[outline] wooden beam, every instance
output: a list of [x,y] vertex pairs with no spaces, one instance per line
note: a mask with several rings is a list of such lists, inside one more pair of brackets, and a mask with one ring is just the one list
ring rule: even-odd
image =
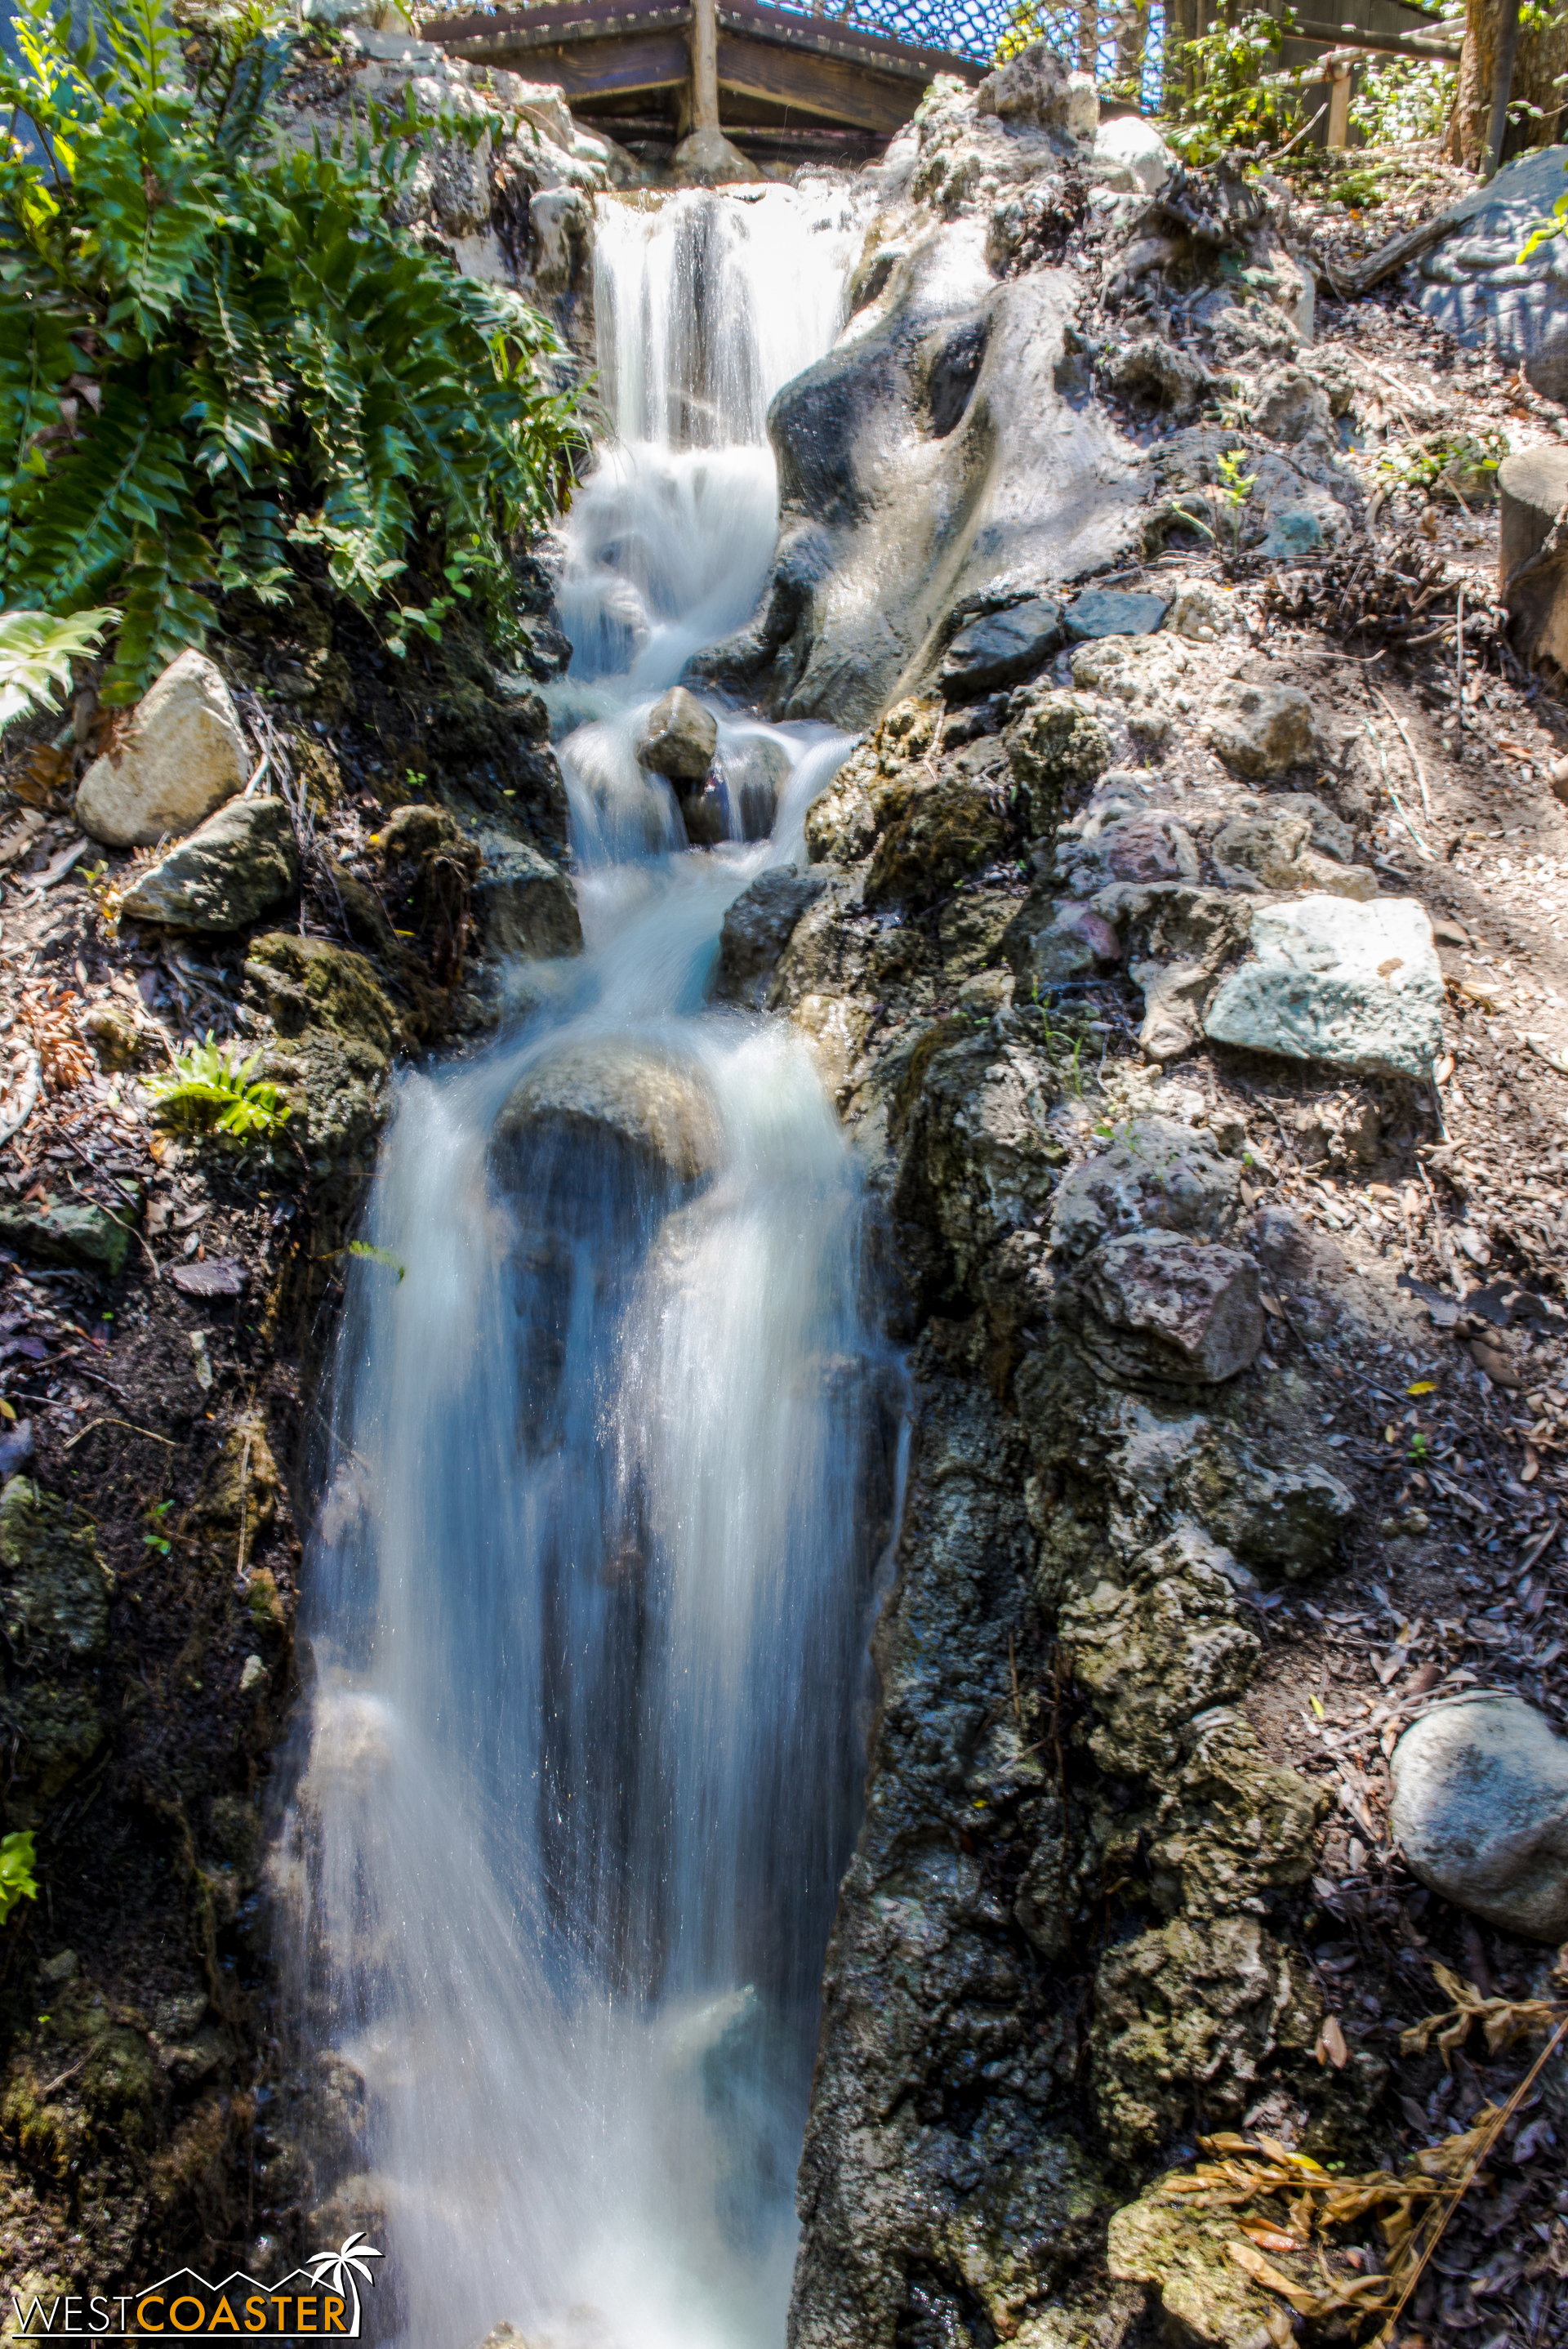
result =
[[689,34],[691,66],[691,113],[694,131],[718,131],[719,126],[718,79],[717,67],[717,31],[715,0],[694,0],[693,19]]
[[645,35],[609,36],[581,45],[521,46],[511,32],[455,45],[453,53],[478,63],[525,71],[531,78],[559,83],[570,105],[685,85],[690,78],[691,58],[685,30],[673,28]]
[[1345,150],[1348,145],[1349,108],[1352,88],[1352,70],[1346,66],[1336,71],[1329,83],[1328,118],[1326,142],[1327,149],[1333,150]]
[[717,46],[717,78],[719,88],[782,106],[840,125],[890,136],[905,125],[913,109],[910,81],[871,70],[834,57],[738,36],[724,30],[722,11]]
[[840,19],[802,16],[762,5],[760,0],[718,0],[719,28],[789,47],[840,58],[926,85],[939,74],[952,74],[977,85],[990,67],[971,57],[939,49],[913,46],[860,26],[848,26]]
[[547,47],[689,25],[692,15],[688,0],[544,0],[544,5],[521,11],[441,16],[428,20],[422,36],[449,48],[475,40],[501,41],[517,47]]

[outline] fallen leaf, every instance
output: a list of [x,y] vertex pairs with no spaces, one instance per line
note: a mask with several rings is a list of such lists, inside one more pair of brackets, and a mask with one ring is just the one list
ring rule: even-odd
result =
[[1331,2061],[1336,2069],[1343,2069],[1349,2060],[1349,2048],[1337,2018],[1330,2014],[1326,2017],[1319,2033],[1315,2051],[1320,2066]]
[[1251,2219],[1237,2221],[1242,2232],[1253,2243],[1265,2251],[1288,2252],[1304,2251],[1308,2247],[1294,2234],[1264,2220]]
[[1419,1381],[1408,1387],[1407,1393],[1408,1397],[1415,1397],[1435,1392],[1437,1382],[1433,1381]]

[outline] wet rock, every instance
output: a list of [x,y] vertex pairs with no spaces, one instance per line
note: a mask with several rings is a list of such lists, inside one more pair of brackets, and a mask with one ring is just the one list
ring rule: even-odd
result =
[[87,770],[77,795],[75,814],[83,830],[103,843],[119,848],[154,844],[167,836],[184,834],[245,786],[248,771],[247,745],[228,688],[214,664],[197,650],[188,649],[164,670],[137,707],[127,736],[116,750],[98,759]]
[[5,1570],[4,1628],[12,1650],[26,1660],[46,1657],[82,1660],[101,1656],[108,1645],[108,1603],[114,1579],[99,1563],[91,1526],[77,1519],[68,1504],[26,1477],[15,1476],[0,1494],[0,1567]]
[[616,1039],[575,1046],[551,1054],[525,1076],[508,1098],[496,1123],[490,1147],[490,1162],[503,1185],[531,1184],[540,1164],[558,1164],[578,1151],[593,1164],[609,1162],[685,1185],[696,1182],[717,1167],[722,1155],[722,1135],[713,1098],[697,1070]]
[[1057,1185],[1051,1209],[1051,1237],[1058,1259],[1078,1264],[1106,1241],[1150,1231],[1166,1231],[1202,1238],[1225,1238],[1237,1229],[1242,1211],[1239,1174],[1208,1133],[1157,1115],[1129,1122],[1107,1147],[1072,1169]]
[[1212,1040],[1357,1071],[1427,1078],[1441,1047],[1442,977],[1425,909],[1414,899],[1382,899],[1365,905],[1318,894],[1255,910],[1251,929],[1256,957],[1221,979],[1204,1019],[1204,1033]]
[[1049,837],[1055,831],[1066,793],[1074,786],[1093,781],[1109,764],[1112,750],[1107,730],[1088,700],[1071,693],[1051,690],[1034,696],[1004,736],[1008,761],[1024,798],[1029,832],[1035,837]]
[[768,838],[772,831],[780,794],[790,778],[790,758],[782,742],[761,732],[743,736],[738,742],[732,741],[721,754],[720,761],[729,792],[736,836],[748,842]]
[[964,880],[996,859],[1006,843],[1006,823],[996,790],[985,777],[968,769],[965,752],[932,777],[918,775],[898,797],[883,792],[882,802],[891,812],[876,843],[863,891],[867,905],[920,902]]
[[523,841],[508,841],[503,849],[488,856],[472,887],[470,904],[485,954],[538,958],[571,956],[582,952],[583,935],[575,892],[569,879],[555,864]]
[[867,788],[877,774],[874,749],[865,745],[850,755],[833,780],[813,802],[805,818],[805,839],[812,861],[853,864],[871,853],[878,825]]
[[1053,986],[1092,973],[1099,964],[1119,960],[1120,948],[1114,927],[1084,903],[1039,895],[1015,907],[1001,945],[1023,988],[1047,993]]
[[1228,886],[1253,891],[1317,891],[1366,903],[1378,895],[1376,875],[1369,868],[1338,862],[1312,846],[1315,826],[1311,813],[1266,799],[1224,825],[1212,843],[1212,853],[1216,871]]
[[1072,1594],[1061,1611],[1058,1630],[1076,1679],[1093,1700],[1095,1724],[1088,1744],[1096,1762],[1112,1776],[1164,1775],[1179,1761],[1182,1731],[1198,1714],[1238,1699],[1252,1681],[1261,1647],[1255,1636],[1237,1621],[1234,1596],[1221,1551],[1189,1527],[1137,1555],[1115,1579],[1110,1572]]
[[245,926],[299,887],[299,858],[290,813],[282,798],[235,799],[225,804],[153,865],[140,872],[121,903],[124,916],[180,929],[222,934]]
[[1096,1980],[1095,2021],[1091,2035],[1094,2101],[1101,2127],[1113,2154],[1126,2162],[1143,2160],[1201,2110],[1210,2127],[1238,2123],[1281,2051],[1305,2056],[1313,2044],[1324,2007],[1305,1962],[1269,1935],[1253,1916],[1192,1920],[1180,1919],[1114,1950],[1102,1961]]
[[717,745],[717,721],[687,689],[677,686],[666,692],[649,711],[635,749],[640,764],[674,781],[700,783],[707,776]]
[[1332,419],[1327,392],[1301,368],[1286,367],[1265,375],[1253,399],[1251,412],[1253,427],[1273,440],[1294,445],[1314,435],[1326,439]]
[[380,854],[380,892],[395,927],[418,939],[438,981],[449,984],[459,974],[468,934],[471,892],[481,865],[480,841],[469,835],[449,811],[440,805],[414,803],[396,809],[373,842]]
[[118,1210],[82,1202],[0,1204],[0,1240],[40,1262],[73,1267],[112,1280],[122,1271],[140,1210],[140,1191],[132,1185],[132,1194]]
[[1109,590],[1089,590],[1076,597],[1066,608],[1065,622],[1068,636],[1074,641],[1124,636],[1144,636],[1161,627],[1170,599],[1161,595]]
[[781,956],[804,912],[822,895],[827,885],[820,877],[800,874],[791,866],[763,874],[734,901],[724,918],[714,999],[761,1010],[767,1004],[770,981]]
[[1454,1904],[1506,1931],[1553,1943],[1568,1938],[1568,1745],[1541,1713],[1514,1695],[1490,1695],[1439,1705],[1407,1730],[1394,1749],[1390,1830],[1418,1878]]
[[1206,713],[1205,738],[1218,755],[1244,774],[1259,780],[1283,775],[1297,765],[1326,756],[1311,700],[1302,689],[1232,681],[1222,685],[1212,698]]
[[1028,1030],[1015,1014],[1003,1016],[989,1033],[936,1052],[927,1065],[910,1117],[894,1190],[895,1213],[934,1226],[946,1243],[961,1282],[1004,1234],[1031,1218],[1044,1205],[1067,1151],[1048,1122],[1059,1086],[1049,1062],[1033,1049]]
[[1077,1329],[1088,1349],[1115,1374],[1204,1385],[1222,1382],[1251,1364],[1263,1346],[1264,1322],[1256,1265],[1234,1249],[1196,1242],[1169,1231],[1107,1241],[1058,1299],[1058,1312]]
[[259,1074],[282,1089],[291,1110],[289,1134],[311,1152],[311,1162],[318,1172],[346,1162],[372,1145],[382,1123],[393,1051],[400,1040],[399,1019],[371,964],[362,955],[323,939],[284,932],[252,939],[243,971],[253,999],[274,1021],[279,1040],[262,1056]]
[[700,788],[686,791],[680,797],[680,816],[688,844],[694,848],[711,848],[737,835],[738,831],[727,785],[722,774],[715,771]]
[[1054,601],[1037,597],[975,620],[958,631],[948,646],[938,678],[939,688],[950,700],[970,700],[1036,671],[1064,642],[1061,605]]
[[1134,338],[1114,355],[1105,373],[1109,388],[1118,398],[1180,416],[1190,414],[1200,406],[1212,385],[1209,372],[1191,352],[1175,348],[1161,336],[1149,335]]
[[1088,175],[1093,182],[1129,193],[1159,194],[1177,169],[1177,158],[1150,122],[1135,115],[1115,118],[1098,126]]

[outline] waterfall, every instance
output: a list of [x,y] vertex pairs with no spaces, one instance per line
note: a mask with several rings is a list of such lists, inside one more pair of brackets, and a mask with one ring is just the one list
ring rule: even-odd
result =
[[[295,2003],[323,2068],[357,2083],[359,2120],[339,2148],[336,2211],[385,2228],[386,2276],[368,2310],[377,2337],[414,2349],[473,2349],[500,2320],[561,2349],[779,2349],[794,2252],[793,2183],[810,2084],[820,1962],[863,1772],[869,1616],[898,1512],[902,1374],[879,1333],[857,1174],[804,1049],[781,1023],[703,1008],[725,909],[756,874],[799,854],[805,811],[848,747],[825,727],[775,730],[722,712],[721,758],[768,764],[777,814],[767,836],[689,853],[668,791],[662,826],[617,830],[590,778],[625,763],[647,679],[621,676],[621,706],[561,745],[572,792],[586,947],[538,1011],[479,1059],[402,1081],[339,1330],[330,1473],[308,1555],[303,1622],[314,1670],[307,1751],[275,1870],[298,1920]],[[666,652],[754,591],[776,494],[761,424],[770,389],[824,347],[837,322],[844,244],[791,190],[602,204],[599,310],[603,381],[620,431],[573,516],[579,616],[634,587]],[[726,502],[758,520],[725,585]]]

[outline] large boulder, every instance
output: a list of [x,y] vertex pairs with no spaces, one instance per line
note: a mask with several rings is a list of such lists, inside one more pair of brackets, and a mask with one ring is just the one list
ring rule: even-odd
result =
[[247,775],[247,746],[229,689],[211,660],[189,648],[164,670],[138,706],[124,741],[88,767],[77,794],[76,815],[83,830],[106,845],[121,848],[150,844],[187,833],[244,787]]
[[1457,1906],[1505,1930],[1554,1944],[1568,1938],[1568,1745],[1542,1713],[1514,1695],[1489,1694],[1438,1706],[1408,1729],[1394,1749],[1390,1828],[1415,1876]]
[[470,906],[486,955],[541,958],[571,956],[582,952],[583,935],[575,892],[570,880],[555,864],[525,842],[511,839],[484,864],[471,891]]
[[142,871],[122,901],[122,913],[132,918],[199,932],[227,933],[248,925],[298,888],[300,867],[292,819],[282,798],[232,799],[150,867]]
[[1233,680],[1222,685],[1211,698],[1206,715],[1205,738],[1219,756],[1244,774],[1258,781],[1281,776],[1305,761],[1321,760],[1326,753],[1311,699],[1302,689]]
[[509,1095],[492,1132],[491,1164],[505,1187],[527,1190],[542,1179],[548,1185],[565,1161],[621,1169],[665,1182],[690,1185],[715,1171],[722,1157],[722,1133],[716,1103],[698,1069],[655,1050],[614,1038],[564,1045],[534,1065]]
[[688,690],[677,685],[663,696],[649,711],[636,745],[637,761],[645,767],[675,781],[700,784],[707,776],[718,741],[717,721]]
[[1221,979],[1203,1019],[1203,1032],[1212,1040],[1365,1073],[1426,1079],[1441,1049],[1442,977],[1426,910],[1414,899],[1382,899],[1365,905],[1315,894],[1253,911],[1251,932],[1255,957]]

